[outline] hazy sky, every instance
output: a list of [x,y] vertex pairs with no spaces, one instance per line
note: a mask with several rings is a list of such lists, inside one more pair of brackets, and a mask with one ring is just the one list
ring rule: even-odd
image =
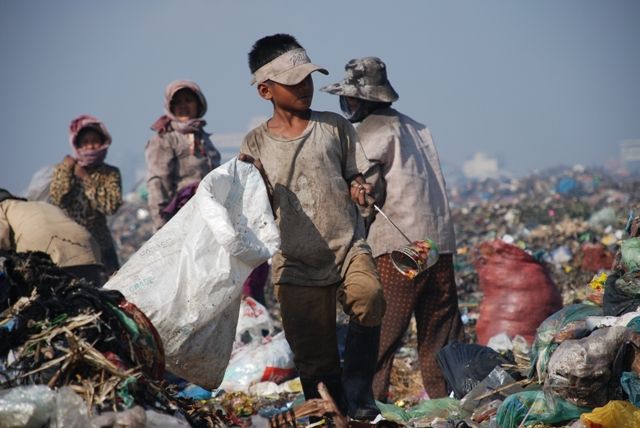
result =
[[[0,55],[1,128],[0,185],[20,194],[25,189],[36,169],[59,162],[69,151],[68,124],[77,114],[90,113],[104,120],[114,139],[106,161],[121,168],[127,191],[133,186],[137,172],[144,169],[143,147],[151,134],[149,126],[162,112],[164,86],[174,79],[185,78],[199,82],[208,100],[207,128],[220,143],[227,158],[235,152],[233,145],[258,119],[270,114],[270,104],[258,98],[247,67],[247,54],[256,39],[280,31],[295,35],[315,62],[329,69],[330,75],[313,74],[316,88],[343,79],[345,62],[354,57],[377,55],[387,63],[390,80],[401,97],[395,107],[431,128],[443,162],[458,167],[479,151],[501,160],[507,169],[517,174],[557,164],[594,164],[618,156],[618,143],[623,139],[640,138],[640,1],[590,0],[482,1],[478,0],[406,1],[308,1],[118,0],[102,1],[0,0]],[[313,109],[339,111],[337,96],[316,92]]]

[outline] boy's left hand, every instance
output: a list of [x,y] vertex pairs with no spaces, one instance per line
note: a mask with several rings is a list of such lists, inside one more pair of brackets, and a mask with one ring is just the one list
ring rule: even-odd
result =
[[373,202],[373,197],[370,195],[374,187],[370,184],[363,181],[355,180],[351,183],[350,190],[350,196],[353,202],[360,206],[365,207],[370,206]]
[[253,164],[260,173],[262,177],[265,182],[265,184],[268,183],[268,179],[265,171],[260,159],[256,159],[249,155],[244,153],[239,153],[237,157],[238,159],[239,160],[244,162]]

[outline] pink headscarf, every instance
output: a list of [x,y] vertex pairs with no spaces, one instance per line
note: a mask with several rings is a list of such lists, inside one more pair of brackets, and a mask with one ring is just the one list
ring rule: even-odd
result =
[[[161,133],[167,132],[174,130],[183,133],[195,132],[202,129],[207,123],[202,118],[207,110],[207,102],[198,84],[192,81],[186,80],[177,80],[170,83],[165,89],[164,110],[165,114],[156,120],[151,127],[152,130]],[[198,113],[198,117],[185,122],[180,122],[176,117],[171,110],[171,102],[174,95],[181,89],[189,89],[195,94],[200,104]]]
[[[70,132],[70,143],[74,156],[79,164],[85,167],[90,166],[94,166],[102,164],[106,156],[108,148],[112,141],[111,137],[105,125],[98,119],[89,115],[82,115],[72,120],[69,128]],[[90,128],[102,135],[104,143],[100,148],[93,150],[80,152],[75,144],[79,133],[86,128]]]

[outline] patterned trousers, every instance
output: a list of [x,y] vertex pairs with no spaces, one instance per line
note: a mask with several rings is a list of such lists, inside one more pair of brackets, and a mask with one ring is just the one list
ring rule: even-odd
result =
[[430,398],[446,397],[447,393],[444,378],[436,360],[436,356],[439,350],[451,341],[464,341],[464,331],[459,311],[452,254],[441,254],[436,264],[412,280],[405,277],[394,267],[389,254],[376,258],[387,306],[382,323],[377,369],[373,384],[374,398],[383,402],[387,401],[391,370],[395,354],[402,344],[402,339],[414,314],[417,327],[417,345],[421,372],[424,386]]

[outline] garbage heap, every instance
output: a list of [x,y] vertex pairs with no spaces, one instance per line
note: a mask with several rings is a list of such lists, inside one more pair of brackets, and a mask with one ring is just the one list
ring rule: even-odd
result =
[[[586,299],[550,310],[557,302],[549,290],[553,283],[543,284],[540,276],[536,278],[539,285],[528,292],[541,295],[515,299],[511,304],[521,305],[528,300],[532,302],[532,309],[523,310],[514,320],[502,319],[501,331],[485,340],[486,344],[470,343],[452,343],[441,350],[437,358],[453,397],[431,400],[425,400],[403,407],[402,403],[378,404],[386,419],[408,426],[457,426],[515,428],[523,426],[548,427],[552,426],[629,428],[640,426],[640,236],[640,216],[632,216],[624,231],[626,238],[617,243],[613,266],[592,276],[591,280],[573,286]],[[483,262],[479,269],[480,285],[486,288],[487,276],[484,270],[491,268],[489,279],[500,282],[499,273],[505,273],[515,262],[528,278],[543,274],[541,264],[534,270],[536,261],[517,247],[503,242],[490,241],[482,244]],[[545,307],[549,315],[538,323],[531,338],[527,340],[528,322],[536,318],[534,304]],[[509,297],[518,293],[520,279],[511,272],[511,289],[504,285],[493,297]],[[500,256],[502,261],[493,264],[485,260]],[[502,312],[509,312],[509,305],[502,304]]]
[[573,167],[549,169],[523,178],[507,178],[468,182],[450,186],[452,210],[457,239],[456,274],[463,317],[467,324],[466,333],[472,341],[476,340],[474,326],[483,292],[480,288],[477,265],[481,244],[498,239],[518,247],[542,264],[560,293],[564,305],[581,301],[587,297],[583,286],[599,271],[611,268],[617,242],[621,240],[628,215],[634,201],[640,200],[639,178],[619,176],[602,170]]
[[78,426],[97,427],[124,426],[222,426],[226,425],[223,411],[203,408],[191,400],[176,397],[176,391],[164,381],[164,355],[161,341],[147,317],[118,292],[100,289],[71,276],[57,267],[46,253],[35,252],[21,253],[7,252],[0,255],[0,400],[0,426]]
[[122,205],[118,210],[115,215],[111,216],[108,221],[117,251],[121,266],[153,235],[154,231],[153,223],[149,212],[147,199],[148,195],[145,182],[143,182],[135,186],[134,190],[126,194]]

